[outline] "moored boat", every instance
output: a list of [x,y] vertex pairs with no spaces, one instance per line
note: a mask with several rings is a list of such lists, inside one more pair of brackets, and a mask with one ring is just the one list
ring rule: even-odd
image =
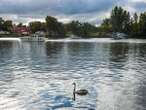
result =
[[112,38],[116,40],[125,39],[129,36],[128,35],[124,33],[117,32],[112,34]]
[[46,41],[46,40],[45,36],[41,36],[43,35],[36,33],[34,34],[33,34],[30,36],[21,37],[21,40],[24,41],[38,42],[42,42]]

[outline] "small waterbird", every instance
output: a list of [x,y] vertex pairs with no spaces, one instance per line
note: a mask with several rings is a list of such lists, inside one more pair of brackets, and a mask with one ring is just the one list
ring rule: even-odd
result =
[[83,96],[83,95],[87,95],[88,93],[89,92],[85,89],[76,90],[76,83],[73,83],[74,87],[73,93],[75,96],[75,94]]

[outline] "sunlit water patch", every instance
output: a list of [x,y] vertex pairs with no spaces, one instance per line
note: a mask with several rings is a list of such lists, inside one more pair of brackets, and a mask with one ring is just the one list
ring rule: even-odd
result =
[[22,40],[19,38],[0,38],[0,41],[16,41],[20,42]]
[[72,39],[67,38],[63,39],[49,39],[45,41],[48,42],[78,42],[76,43],[80,42],[78,43],[82,42],[85,43],[83,42],[88,43],[94,42],[95,44],[95,42],[100,43],[146,43],[146,40],[144,39],[125,39],[115,40],[112,38],[96,38],[82,39]]
[[[108,39],[101,39],[107,42],[57,42],[51,41],[43,43],[31,42],[20,42],[22,43],[7,41],[0,41],[0,110],[145,110],[146,108],[146,51],[146,44],[144,40],[140,41],[141,40],[132,40],[119,42],[117,41],[112,42]],[[90,93],[86,96],[76,96],[76,101],[73,101],[73,82],[77,82],[77,89],[82,88],[87,89]]]

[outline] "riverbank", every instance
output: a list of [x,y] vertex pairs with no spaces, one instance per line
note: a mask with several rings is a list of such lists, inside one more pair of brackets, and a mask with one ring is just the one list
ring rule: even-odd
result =
[[[146,39],[127,39],[115,40],[111,38],[95,38],[81,39],[73,39],[65,38],[63,39],[46,39],[42,42],[48,43],[46,42],[54,42],[63,43],[63,42],[67,43],[71,42],[78,43],[144,43],[145,44],[146,43]],[[0,41],[16,41],[20,42],[23,41],[21,42],[25,41],[20,38],[0,38]],[[36,40],[35,42],[37,42]]]
[[[82,39],[88,39],[101,38],[101,39],[104,38],[113,38],[112,33],[98,32],[97,33],[93,33],[88,36],[80,36],[74,35],[79,38],[78,39],[74,38],[77,40]],[[23,35],[12,33],[10,34],[0,34],[0,38],[22,38],[28,36],[33,36],[31,35]],[[53,39],[51,38],[56,39],[67,39],[71,38],[72,34],[69,34],[64,36],[56,35],[58,36],[53,36],[53,37],[48,35],[44,36],[44,38]],[[133,35],[127,35],[129,36],[125,39],[146,39],[146,35],[139,34],[135,34]],[[72,39],[74,39],[73,37]]]
[[14,33],[10,33],[12,34],[0,34],[0,38],[12,38],[23,37],[27,35],[22,35]]

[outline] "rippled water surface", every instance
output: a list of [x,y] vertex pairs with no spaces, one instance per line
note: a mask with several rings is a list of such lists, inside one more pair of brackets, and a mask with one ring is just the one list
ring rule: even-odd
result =
[[[108,39],[101,42],[61,42],[63,41],[56,42],[52,40],[45,43],[40,43],[9,41],[0,41],[0,110],[146,110],[146,43],[143,39],[139,41],[133,40],[118,42],[113,42]],[[76,96],[76,101],[72,100],[73,96],[72,91],[73,93],[73,82],[77,82],[77,88],[83,88],[88,90],[89,94],[86,96]]]

